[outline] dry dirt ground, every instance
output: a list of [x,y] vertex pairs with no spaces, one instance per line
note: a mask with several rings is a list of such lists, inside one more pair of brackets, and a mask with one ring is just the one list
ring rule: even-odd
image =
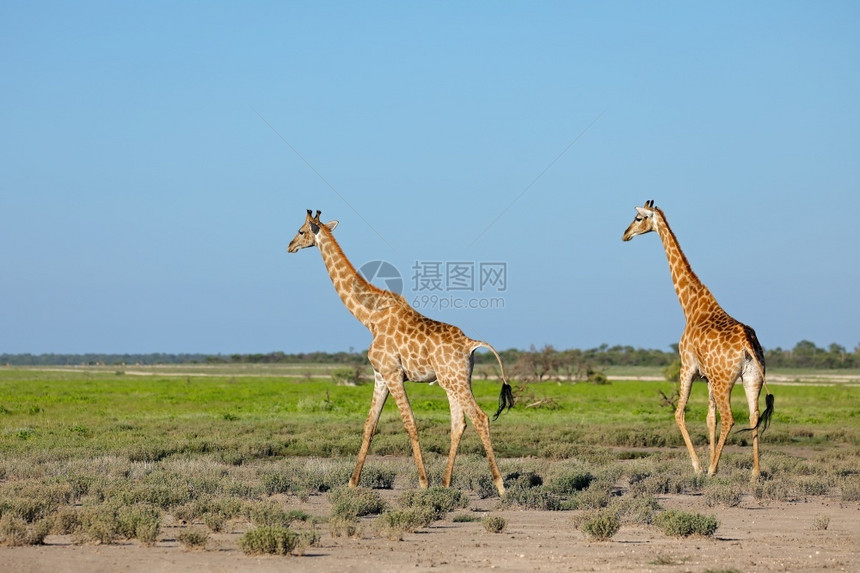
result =
[[[175,540],[184,525],[165,525],[156,544],[147,548],[134,541],[115,545],[74,545],[69,537],[48,536],[44,546],[0,547],[0,572],[96,572],[253,571],[352,572],[493,570],[498,571],[643,571],[672,572],[735,571],[860,571],[860,502],[845,502],[830,497],[814,497],[802,503],[762,502],[746,496],[738,507],[708,507],[701,495],[669,495],[658,498],[662,507],[717,515],[720,525],[714,538],[669,538],[654,526],[625,526],[608,542],[591,541],[573,525],[574,513],[530,510],[497,510],[498,499],[471,498],[470,509],[452,512],[447,519],[395,541],[374,535],[371,517],[362,523],[362,534],[355,538],[333,537],[324,524],[319,527],[321,542],[301,556],[246,556],[236,547],[242,531],[211,535],[205,550],[186,550]],[[453,522],[452,517],[462,513],[503,516],[509,523],[506,532],[499,534],[487,533],[480,522]],[[289,506],[316,516],[329,516],[331,509],[326,496],[319,495],[302,502],[290,497]],[[818,516],[830,517],[826,531],[812,526]],[[381,492],[392,501],[402,492],[396,490]]]

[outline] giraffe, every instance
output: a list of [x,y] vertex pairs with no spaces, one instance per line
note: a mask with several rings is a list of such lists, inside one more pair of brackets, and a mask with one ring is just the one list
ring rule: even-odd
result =
[[305,221],[287,248],[289,254],[314,245],[318,248],[336,291],[347,309],[372,333],[373,339],[368,352],[368,358],[374,370],[375,382],[370,410],[365,422],[356,466],[348,485],[353,488],[358,485],[363,466],[385,402],[390,393],[393,397],[410,440],[420,488],[427,488],[429,483],[420,449],[414,416],[405,391],[404,381],[437,383],[446,391],[451,415],[451,444],[443,481],[445,488],[450,486],[458,444],[467,425],[464,417],[468,416],[479,435],[486,453],[494,483],[500,495],[504,494],[503,479],[497,465],[490,440],[488,416],[478,406],[471,389],[473,353],[477,348],[487,348],[495,355],[501,369],[502,389],[494,421],[504,409],[513,407],[513,394],[504,374],[501,358],[490,344],[469,338],[457,327],[430,319],[417,312],[402,296],[373,286],[358,273],[344,254],[332,233],[339,221],[320,222],[320,210],[314,215],[308,209]]
[[[654,231],[660,236],[666,253],[674,286],[686,319],[686,324],[679,345],[681,360],[680,387],[675,419],[690,455],[695,472],[700,475],[702,471],[686,426],[685,410],[694,377],[698,374],[707,381],[709,398],[707,420],[710,453],[709,476],[717,473],[719,460],[727,437],[734,423],[730,401],[732,388],[738,379],[742,381],[749,408],[750,429],[753,443],[753,465],[751,479],[756,480],[760,476],[759,455],[759,427],[764,432],[768,425],[773,411],[773,395],[768,392],[766,396],[766,409],[759,418],[758,401],[762,385],[766,386],[764,353],[753,329],[729,316],[719,305],[713,295],[694,273],[663,213],[651,200],[642,207],[636,207],[637,214],[623,235],[623,241],[629,241],[635,236]],[[715,446],[717,409],[720,416],[720,429],[719,440]]]

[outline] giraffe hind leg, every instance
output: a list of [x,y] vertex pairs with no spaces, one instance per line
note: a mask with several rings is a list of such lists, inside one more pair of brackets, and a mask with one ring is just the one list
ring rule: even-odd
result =
[[449,487],[451,483],[454,464],[460,440],[466,427],[465,415],[455,396],[449,391],[448,395],[451,417],[451,441],[448,459],[443,480],[443,487]]

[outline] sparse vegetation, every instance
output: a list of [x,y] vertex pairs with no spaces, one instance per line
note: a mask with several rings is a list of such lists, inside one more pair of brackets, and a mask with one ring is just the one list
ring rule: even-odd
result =
[[333,516],[350,518],[354,518],[369,515],[382,513],[386,508],[386,504],[382,499],[378,492],[362,487],[352,488],[343,487],[332,491],[328,496],[332,504],[332,512]]
[[248,531],[243,535],[239,541],[239,545],[242,551],[247,554],[263,554],[286,555],[290,554],[299,545],[299,536],[295,533],[283,527],[258,527]]
[[177,539],[182,546],[187,550],[196,549],[205,549],[209,536],[209,531],[203,528],[197,527],[192,527],[179,533]]
[[620,528],[621,523],[615,512],[608,510],[598,510],[587,516],[580,522],[580,529],[591,539],[598,541],[604,541],[608,540],[617,533]]
[[506,519],[500,516],[488,516],[481,520],[485,530],[489,533],[504,533],[508,524]]
[[719,524],[715,517],[691,512],[668,510],[657,515],[654,521],[657,526],[668,536],[681,536],[685,537],[691,535],[712,536],[715,532]]
[[[347,489],[370,388],[332,385],[329,379],[225,376],[134,376],[128,367],[125,374],[39,371],[0,369],[3,428],[0,433],[0,545],[42,544],[47,534],[69,535],[74,543],[157,542],[165,523],[180,527],[175,539],[185,548],[205,547],[211,533],[246,531],[243,551],[296,555],[320,537],[312,528],[327,517],[310,517],[290,505],[323,494],[331,501],[331,515],[323,529],[333,536],[355,537],[367,532],[397,539],[467,506],[469,499],[497,497],[480,441],[474,432],[465,432],[450,488],[418,489],[410,447],[395,409],[385,411],[358,489]],[[598,384],[530,383],[529,389],[538,399],[551,398],[557,409],[512,409],[492,430],[508,493],[494,507],[575,512],[596,520],[582,532],[595,540],[618,526],[655,524],[670,535],[713,535],[717,524],[704,515],[688,521],[661,510],[654,497],[669,494],[700,494],[711,507],[732,507],[745,495],[745,505],[833,496],[847,502],[860,500],[860,456],[854,447],[860,440],[860,428],[845,423],[860,392],[855,386],[779,386],[780,415],[763,440],[762,479],[750,485],[748,446],[724,455],[718,478],[694,475],[675,426],[657,390],[671,397],[671,383],[613,381],[610,388]],[[417,384],[409,388],[432,484],[440,484],[449,445],[447,401],[437,387]],[[486,412],[492,409],[498,397],[498,382],[474,381],[474,393]],[[705,417],[706,400],[696,387],[687,415]],[[694,443],[706,444],[705,428],[691,428]],[[821,515],[810,522],[811,528],[822,532],[829,523]],[[452,519],[458,522],[481,519],[465,511]],[[796,445],[806,449],[805,459],[787,453]],[[398,496],[385,492],[396,485],[404,491]],[[745,438],[733,436],[729,442],[743,446]]]

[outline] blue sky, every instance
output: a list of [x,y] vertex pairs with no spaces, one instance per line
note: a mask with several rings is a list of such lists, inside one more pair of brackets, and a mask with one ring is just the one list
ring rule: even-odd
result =
[[[858,263],[860,191],[860,9],[854,2],[735,2],[712,4],[676,2],[214,2],[210,3],[4,2],[0,12],[0,352],[254,352],[364,349],[371,335],[341,306],[315,249],[288,255],[285,248],[311,207],[340,222],[335,234],[355,266],[382,259],[400,270],[405,296],[423,311],[499,348],[541,346],[590,348],[604,343],[666,349],[680,337],[684,324],[658,236],[650,234],[622,244],[621,234],[646,198],[662,207],[696,272],[730,314],[755,328],[765,348],[790,347],[802,339],[854,348],[860,341],[860,267]],[[506,289],[415,291],[415,265],[435,263],[505,263]],[[495,300],[493,309],[431,308],[429,295],[462,302]]]

